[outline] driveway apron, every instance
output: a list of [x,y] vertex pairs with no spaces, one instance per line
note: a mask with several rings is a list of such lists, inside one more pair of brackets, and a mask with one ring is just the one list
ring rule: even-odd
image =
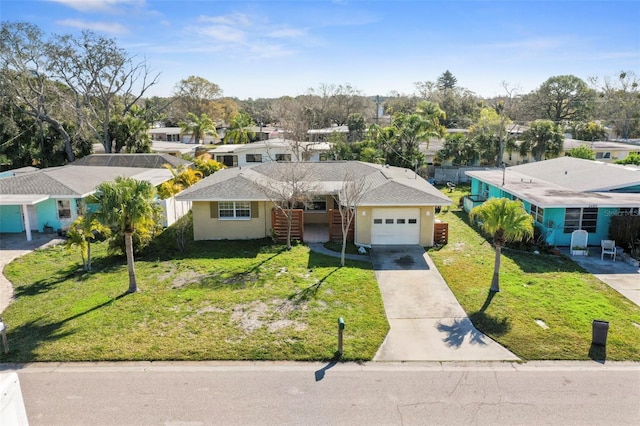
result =
[[371,258],[390,326],[390,330],[373,361],[508,361],[519,360],[515,355],[485,335],[477,331],[425,251],[421,246],[374,246],[371,250]]

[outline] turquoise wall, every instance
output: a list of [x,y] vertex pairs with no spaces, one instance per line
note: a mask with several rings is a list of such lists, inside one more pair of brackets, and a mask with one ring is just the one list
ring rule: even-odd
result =
[[4,205],[0,207],[0,232],[7,233],[19,233],[24,231],[24,229],[22,221],[21,206]]
[[[548,244],[559,246],[569,246],[571,243],[571,233],[564,233],[564,226],[565,208],[546,208],[543,217],[543,224],[539,224],[545,234],[545,239]],[[608,230],[611,216],[618,214],[618,208],[599,208],[595,233],[589,233],[588,244],[592,246],[599,246],[602,239],[608,239]],[[515,199],[513,195],[499,187],[489,185],[489,198],[504,198]],[[531,203],[527,200],[522,200],[526,210],[530,212]],[[478,181],[475,186],[480,190],[482,187],[482,183]],[[472,187],[477,180],[472,178]]]

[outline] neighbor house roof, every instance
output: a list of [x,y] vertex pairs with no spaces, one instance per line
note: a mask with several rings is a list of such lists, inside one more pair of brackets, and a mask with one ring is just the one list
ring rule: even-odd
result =
[[125,154],[119,153],[117,154],[92,154],[74,161],[72,165],[93,166],[122,167],[147,168],[162,168],[166,163],[176,168],[182,165],[189,165],[192,163],[172,155],[160,153],[144,154],[140,153],[130,154]]
[[227,144],[219,146],[209,151],[212,154],[235,153],[249,152],[261,149],[277,148],[292,149],[296,145],[308,151],[327,151],[331,149],[331,144],[326,142],[298,142],[291,140],[279,138],[272,139],[244,144]]
[[117,167],[111,166],[87,166],[71,164],[71,165],[43,169],[37,172],[0,179],[0,204],[7,205],[28,204],[38,200],[42,201],[47,198],[82,198],[94,192],[96,187],[105,181],[113,181],[117,176],[129,177],[150,182],[155,186],[160,184],[172,178],[171,172],[164,168]]
[[542,207],[582,207],[588,205],[619,207],[640,206],[640,193],[619,192],[625,188],[640,186],[640,169],[631,167],[569,157],[558,158],[499,169],[475,170],[466,172],[467,175],[500,188],[518,197],[529,201]]
[[408,169],[377,165],[355,161],[338,161],[336,162],[302,162],[298,163],[280,162],[270,162],[239,168],[223,169],[206,178],[177,196],[177,200],[206,201],[230,201],[234,200],[257,201],[266,201],[270,199],[265,192],[274,185],[286,185],[287,175],[294,167],[297,172],[302,172],[298,176],[307,183],[313,192],[321,194],[336,194],[341,188],[346,177],[351,177],[356,180],[364,179],[366,192],[360,204],[372,206],[427,205],[450,205],[452,201],[426,181]]

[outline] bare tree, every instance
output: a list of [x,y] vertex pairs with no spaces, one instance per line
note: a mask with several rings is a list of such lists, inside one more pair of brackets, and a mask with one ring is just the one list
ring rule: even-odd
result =
[[64,141],[67,161],[71,162],[75,159],[70,135],[63,123],[74,116],[68,107],[70,98],[65,88],[55,83],[54,78],[50,71],[51,65],[51,58],[47,53],[48,49],[47,42],[43,33],[37,26],[27,23],[13,23],[3,22],[0,32],[0,60],[1,90],[6,99],[12,99],[15,107],[23,113],[34,118],[40,126],[42,136],[42,123],[47,123],[59,133]]
[[311,165],[297,162],[283,162],[279,163],[274,162],[267,163],[262,167],[267,167],[275,169],[269,171],[269,177],[262,175],[254,181],[256,185],[269,199],[274,204],[276,209],[284,215],[287,221],[287,232],[286,239],[287,249],[291,249],[291,235],[293,216],[293,210],[297,208],[303,208],[309,204],[313,195],[317,190],[318,184],[312,173]]
[[102,37],[90,31],[83,31],[82,36],[77,38],[70,35],[56,36],[49,44],[49,52],[51,63],[51,69],[56,79],[64,83],[74,94],[78,116],[82,123],[90,128],[97,137],[101,139],[106,153],[112,153],[112,139],[109,133],[109,124],[112,118],[117,100],[121,104],[118,113],[124,116],[134,104],[142,98],[148,89],[158,82],[159,74],[152,73],[144,60],[138,61],[123,49],[118,47],[115,40]]
[[353,174],[347,173],[344,177],[342,186],[337,195],[333,195],[339,210],[341,218],[342,238],[341,261],[341,266],[345,266],[345,258],[347,239],[349,230],[354,219],[356,209],[362,200],[368,189],[365,179],[356,180]]

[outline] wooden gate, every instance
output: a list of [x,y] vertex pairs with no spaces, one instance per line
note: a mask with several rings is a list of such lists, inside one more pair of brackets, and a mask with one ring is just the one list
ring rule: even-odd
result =
[[448,242],[448,223],[439,222],[434,224],[434,244],[439,245],[446,245]]
[[[329,209],[329,238],[331,242],[342,242],[342,218],[338,209]],[[351,222],[349,230],[347,236],[347,242],[354,242],[354,229],[355,217]],[[350,210],[346,213],[353,216],[354,212]]]
[[[287,218],[284,212],[276,208],[272,208],[272,227],[276,240],[280,242],[286,242],[287,236]],[[291,225],[291,241],[295,240],[304,241],[304,213],[302,209],[294,209],[290,211],[292,216]]]

